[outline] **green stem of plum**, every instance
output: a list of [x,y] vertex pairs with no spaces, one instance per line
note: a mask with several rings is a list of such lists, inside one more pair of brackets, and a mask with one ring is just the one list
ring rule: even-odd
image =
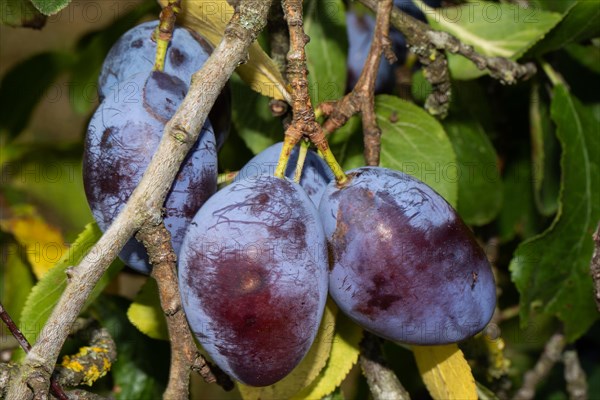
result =
[[319,153],[326,162],[331,169],[335,177],[338,186],[343,186],[348,182],[348,178],[345,173],[328,146],[324,148],[319,148]]
[[292,135],[286,135],[283,144],[279,159],[276,168],[274,175],[276,177],[282,179],[284,178],[286,169],[288,164],[291,153],[293,149],[299,140],[299,138]]
[[538,60],[544,72],[551,82],[553,86],[555,86],[566,85],[564,80],[562,76],[556,71],[554,69],[549,63],[540,58]]
[[309,145],[310,144],[306,141],[301,141],[301,144],[299,152],[299,156],[297,161],[295,173],[294,178],[295,183],[300,183],[301,178],[304,165],[308,151]]
[[181,0],[169,0],[168,4],[162,10],[159,17],[160,21],[153,35],[154,38],[157,44],[154,68],[155,71],[164,71],[166,55],[166,53],[174,31],[177,14],[181,13]]

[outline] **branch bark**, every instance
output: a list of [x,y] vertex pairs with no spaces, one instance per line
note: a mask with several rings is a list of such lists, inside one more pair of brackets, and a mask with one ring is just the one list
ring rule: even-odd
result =
[[543,352],[533,369],[527,372],[524,377],[524,381],[522,387],[518,390],[513,399],[518,400],[529,400],[534,398],[536,387],[549,373],[553,367],[560,359],[566,343],[565,338],[563,334],[557,333],[550,338],[546,344]]
[[361,354],[359,359],[359,363],[363,373],[366,378],[374,400],[410,400],[410,395],[402,385],[396,375],[387,365],[381,353],[381,345],[377,337],[365,331],[365,336],[361,344]]
[[567,391],[569,394],[569,399],[574,400],[588,400],[588,386],[585,372],[580,363],[576,350],[570,349],[572,350],[566,350],[563,355],[563,360],[565,367],[564,375],[567,385]]
[[358,81],[352,91],[339,101],[323,105],[322,110],[329,117],[322,127],[327,133],[331,133],[341,127],[355,114],[361,113],[364,139],[364,156],[366,164],[370,166],[379,166],[381,129],[377,126],[374,103],[374,90],[382,54],[384,53],[390,62],[395,62],[395,56],[390,47],[389,33],[390,15],[393,5],[392,0],[381,0],[377,5],[377,13],[375,30],[368,56]]
[[78,266],[72,269],[72,275],[66,289],[45,326],[41,330],[37,341],[21,365],[19,376],[14,379],[9,391],[9,398],[17,400],[32,399],[36,391],[49,387],[49,379],[60,350],[68,335],[70,328],[96,284],[129,238],[146,222],[157,224],[161,219],[161,209],[168,191],[185,156],[196,141],[209,112],[217,97],[236,67],[248,59],[248,48],[266,24],[271,0],[249,0],[240,3],[226,28],[223,39],[200,71],[195,73],[188,93],[176,113],[166,126],[161,142],[140,183],[127,204],[98,242],[84,258]]
[[592,258],[590,265],[590,269],[594,285],[594,296],[597,308],[600,313],[600,221],[597,228],[593,235],[594,243],[595,243],[594,250]]

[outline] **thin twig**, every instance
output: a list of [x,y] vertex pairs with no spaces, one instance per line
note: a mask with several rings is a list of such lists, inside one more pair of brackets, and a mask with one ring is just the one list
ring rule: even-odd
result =
[[600,221],[597,228],[593,235],[593,239],[595,244],[592,259],[590,265],[590,270],[592,278],[594,285],[594,296],[596,304],[598,311],[600,311]]
[[[60,350],[68,335],[69,330],[96,284],[127,241],[147,220],[160,221],[162,208],[166,196],[185,156],[194,144],[212,106],[236,67],[247,60],[249,47],[266,24],[270,0],[249,0],[240,3],[225,30],[223,39],[201,69],[193,75],[189,91],[171,121],[166,124],[160,144],[138,186],[121,212],[97,243],[76,267],[72,269],[72,276],[64,292],[38,337],[37,341],[21,366],[19,374],[9,389],[9,397],[14,400],[31,399],[35,391],[48,386],[49,379]],[[30,385],[38,381],[37,389],[32,390]]]
[[322,128],[316,121],[308,89],[307,69],[305,47],[310,39],[305,33],[303,27],[303,12],[301,0],[283,0],[283,10],[288,26],[290,37],[290,49],[287,56],[287,74],[292,90],[292,102],[293,118],[290,126],[286,129],[284,143],[279,161],[274,175],[283,178],[292,149],[302,137],[308,137],[321,153],[332,170],[338,184],[343,184],[348,180],[332,153]]
[[[0,301],[0,318],[6,325],[13,336],[17,341],[23,350],[27,353],[29,353],[31,349],[31,345],[3,306],[3,305]],[[50,392],[60,400],[68,400],[68,398],[61,387],[54,378],[51,378],[50,383]]]
[[176,256],[172,247],[170,234],[162,222],[156,226],[147,223],[137,234],[136,238],[142,242],[147,249],[152,268],[151,276],[156,280],[158,287],[161,304],[167,323],[171,348],[171,360],[168,385],[164,395],[164,399],[187,399],[189,395],[189,389],[190,371],[195,370],[209,383],[218,382],[205,359],[198,351],[189,328],[181,302],[176,270]]
[[563,334],[557,333],[550,338],[546,344],[543,352],[533,369],[527,372],[524,376],[524,380],[521,388],[518,390],[513,399],[516,400],[529,400],[534,398],[536,387],[549,373],[557,361],[560,361],[563,350],[565,346],[565,338]]
[[[447,32],[433,30],[430,26],[394,7],[391,14],[391,24],[399,30],[405,37],[412,51],[419,56],[419,60],[425,67],[425,76],[433,84],[433,93],[428,97],[426,108],[434,115],[444,116],[447,112],[451,94],[450,89],[450,80],[446,57],[441,51],[447,51],[454,54],[458,54],[470,60],[480,70],[487,69],[492,77],[499,80],[504,84],[514,84],[518,81],[527,79],[537,72],[534,63],[521,64],[506,58],[485,56],[475,51],[473,47],[465,44]],[[364,5],[376,13],[379,0],[359,0]]]
[[379,338],[365,331],[365,336],[361,344],[361,353],[359,361],[363,374],[366,378],[374,400],[410,400],[410,395],[402,385],[394,372],[387,366],[382,354]]
[[330,116],[322,127],[327,133],[331,133],[344,125],[354,114],[361,113],[364,139],[364,156],[366,164],[372,166],[379,166],[381,129],[377,126],[374,103],[374,90],[382,54],[384,53],[390,62],[395,61],[395,57],[391,51],[389,35],[390,13],[393,6],[392,0],[381,0],[378,4],[375,30],[368,56],[358,81],[353,90],[338,102],[328,104],[321,108],[324,114]]
[[565,367],[564,374],[567,385],[567,390],[569,394],[569,399],[574,400],[588,400],[588,386],[585,372],[581,366],[576,350],[566,350],[563,355],[563,360]]

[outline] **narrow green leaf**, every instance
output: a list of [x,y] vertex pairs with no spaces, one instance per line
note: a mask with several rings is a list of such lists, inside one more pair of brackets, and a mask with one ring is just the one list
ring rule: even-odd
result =
[[576,43],[580,41],[595,37],[600,36],[600,7],[598,1],[594,0],[583,0],[572,3],[564,12],[562,21],[552,30],[547,34],[545,38],[535,45],[527,54],[529,56],[538,56],[548,52],[560,49],[571,43]]
[[[560,21],[563,16],[559,14],[532,8],[528,9],[521,8],[514,4],[478,1],[451,8],[445,8],[436,10],[426,7],[426,17],[433,28],[449,32],[466,44],[472,45],[479,52],[484,55],[504,57],[516,60],[538,41]],[[478,69],[468,60],[461,56],[449,54],[448,59],[452,76],[456,79],[473,79],[486,73]]]
[[0,269],[0,298],[4,307],[14,320],[18,322],[27,297],[33,286],[33,278],[30,268],[23,259],[23,251],[16,243],[8,243],[4,249],[6,253],[2,255]]
[[439,122],[420,107],[396,97],[385,95],[376,96],[375,106],[378,124],[382,132],[380,166],[401,171],[411,175],[421,180],[433,188],[453,206],[457,204],[459,168],[452,145],[442,126]]
[[[70,246],[69,250],[54,267],[47,272],[42,279],[38,282],[30,293],[23,309],[19,325],[30,342],[34,343],[38,335],[54,308],[67,285],[66,269],[77,265],[101,236],[102,233],[95,223],[88,224],[78,237],[76,241]],[[98,296],[122,268],[123,264],[117,259],[111,265],[96,286],[87,301],[85,307],[89,306]]]
[[541,313],[556,316],[563,321],[567,340],[573,341],[583,334],[598,317],[593,298],[592,282],[589,275],[589,265],[593,249],[592,234],[600,217],[600,137],[596,120],[564,86],[555,86],[551,108],[551,115],[557,126],[557,134],[562,146],[561,165],[562,169],[560,202],[558,212],[551,226],[543,233],[521,244],[516,251],[510,266],[512,277],[521,295],[520,311],[522,323],[526,323],[537,307]]
[[600,47],[593,45],[587,45],[587,46],[576,44],[571,44],[565,47],[565,49],[572,58],[591,71],[600,74]]
[[312,39],[306,46],[309,85],[312,103],[316,106],[324,101],[337,99],[344,95],[346,84],[346,63],[348,44],[345,17],[345,8],[342,0],[322,1],[318,0],[310,0],[305,3],[305,12],[304,25],[305,31]]
[[255,155],[273,144],[283,139],[283,128],[280,121],[274,118],[270,111],[269,104],[269,98],[255,92],[251,89],[238,77],[234,75],[230,81],[232,92],[232,117],[233,123],[238,134]]
[[17,136],[27,125],[36,105],[58,75],[69,67],[74,59],[68,53],[46,52],[34,56],[15,66],[5,74],[0,84],[0,123],[0,135],[6,135],[10,138]]
[[68,6],[71,0],[31,0],[31,3],[43,14],[48,15],[52,15],[57,13],[63,9]]
[[103,326],[109,331],[117,346],[117,359],[113,365],[111,371],[115,387],[115,399],[120,400],[143,399],[160,399],[165,389],[167,380],[169,360],[169,345],[166,341],[153,340],[142,334],[133,326],[129,322],[126,315],[126,311],[129,306],[129,302],[123,298],[104,296],[100,296],[92,309],[93,314],[98,318]]
[[452,117],[444,121],[444,127],[451,141],[457,160],[459,170],[458,177],[458,205],[457,210],[466,223],[473,225],[483,225],[492,221],[501,210],[503,193],[496,152],[493,146],[480,125],[476,120],[457,117]]
[[560,173],[558,165],[560,149],[558,141],[554,133],[554,129],[551,121],[549,108],[543,96],[539,85],[535,84],[532,87],[529,116],[530,116],[530,128],[532,151],[533,183],[534,197],[538,210],[542,215],[549,216],[555,213],[558,207],[559,184],[558,177]]
[[2,24],[14,27],[26,27],[36,29],[41,29],[45,24],[46,20],[46,16],[43,15],[33,6],[29,0],[3,0],[0,6],[0,20]]

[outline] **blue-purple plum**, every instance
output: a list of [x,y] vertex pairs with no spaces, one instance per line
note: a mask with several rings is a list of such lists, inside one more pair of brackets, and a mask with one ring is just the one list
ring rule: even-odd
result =
[[[126,32],[113,46],[105,58],[98,81],[98,90],[101,101],[105,98],[117,101],[121,98],[130,96],[135,92],[136,77],[145,74],[149,76],[153,69],[156,51],[156,42],[152,40],[152,35],[159,22],[155,20],[138,25]],[[172,39],[167,50],[163,72],[180,79],[188,90],[192,75],[202,67],[212,52],[213,48],[205,39],[196,33],[183,27],[176,26],[174,30]],[[231,93],[228,85],[221,92],[210,112],[209,118],[214,128],[217,142],[217,148],[221,147],[229,133],[231,121]]]
[[[347,63],[348,75],[347,90],[350,91],[356,84],[360,76],[369,52],[375,29],[375,19],[373,15],[369,14],[365,14],[357,15],[353,10],[346,12],[346,21],[349,46]],[[394,70],[396,65],[401,65],[405,63],[407,53],[408,49],[405,37],[396,29],[391,26],[389,34],[394,52],[398,60],[394,65],[390,64],[383,56],[381,60],[375,85],[375,93],[392,93],[395,83],[395,77]],[[414,17],[425,22],[425,17],[412,0],[394,0],[394,6]],[[431,7],[437,8],[441,6],[441,0],[425,0],[424,2]]]
[[472,233],[449,204],[435,191],[419,180],[400,172],[378,167],[363,167],[348,172],[349,182],[341,188],[331,182],[321,201],[319,210],[329,244],[331,263],[329,290],[332,297],[343,312],[366,329],[388,340],[419,345],[433,345],[457,342],[472,336],[483,329],[492,317],[496,297],[494,280],[490,266],[485,254]]
[[[93,215],[101,229],[105,231],[123,207],[139,182],[160,142],[165,124],[170,119],[185,95],[187,87],[179,78],[160,72],[152,72],[149,76],[143,72],[132,77],[126,84],[133,84],[139,89],[130,96],[117,99],[105,98],[94,114],[87,129],[83,165],[84,188]],[[174,251],[178,251],[189,223],[204,201],[216,191],[217,169],[216,146],[212,125],[207,119],[197,142],[186,158],[165,201],[164,210],[164,223],[171,234]],[[141,272],[148,273],[151,269],[144,246],[132,238],[120,254],[120,258],[129,266]]]
[[238,180],[219,191],[204,204],[191,222],[180,251],[178,269],[182,302],[191,328],[199,342],[218,366],[238,381],[254,386],[271,385],[286,376],[305,356],[315,338],[325,305],[328,281],[326,244],[323,230],[316,208],[299,185],[289,180],[263,175],[251,180]]
[[[301,178],[299,183],[315,205],[318,206],[322,195],[330,181],[334,179],[333,174],[323,159],[320,158],[317,153],[310,149],[307,153],[302,172]],[[279,142],[269,147],[258,154],[247,163],[239,172],[236,179],[255,179],[255,177],[265,175],[273,175],[275,171],[283,145],[283,143]],[[295,175],[296,165],[298,160],[300,147],[296,146],[290,156],[285,176],[293,180]]]

